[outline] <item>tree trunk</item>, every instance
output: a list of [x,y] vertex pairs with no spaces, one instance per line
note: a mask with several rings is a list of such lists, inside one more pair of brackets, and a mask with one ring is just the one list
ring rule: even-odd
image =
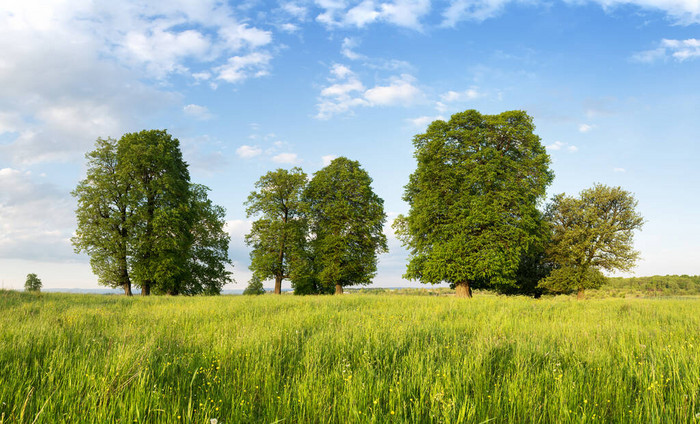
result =
[[343,293],[343,289],[342,285],[338,284],[336,284],[335,287],[335,295],[342,295]]
[[274,294],[281,294],[282,276],[276,276],[275,279],[275,283]]
[[142,286],[141,291],[141,295],[144,296],[149,296],[150,294],[150,283],[144,283]]
[[131,286],[130,282],[126,282],[128,283],[123,284],[123,288],[126,296],[132,296]]
[[577,300],[583,300],[585,299],[584,292],[584,288],[579,288],[578,291],[577,296]]
[[472,291],[468,281],[464,281],[456,284],[456,296],[458,297],[467,298],[471,298],[472,296]]

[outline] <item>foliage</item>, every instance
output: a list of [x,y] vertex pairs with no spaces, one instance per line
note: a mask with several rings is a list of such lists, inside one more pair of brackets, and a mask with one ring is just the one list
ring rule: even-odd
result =
[[25,288],[25,291],[32,292],[40,292],[42,287],[42,282],[35,273],[31,273],[27,275],[24,288]]
[[256,190],[250,194],[246,203],[248,217],[259,216],[246,238],[246,244],[252,247],[250,268],[257,279],[261,281],[270,278],[275,278],[275,293],[280,295],[282,280],[290,278],[295,269],[299,267],[304,247],[307,229],[301,196],[307,181],[307,175],[298,167],[289,171],[282,169],[268,172],[255,183]]
[[206,187],[190,183],[187,168],[179,148],[179,141],[164,131],[150,130],[125,135],[118,141],[111,139],[98,139],[94,150],[86,154],[88,165],[86,178],[79,183],[73,194],[79,200],[76,214],[78,226],[73,242],[76,252],[86,252],[90,257],[90,263],[101,284],[113,287],[122,287],[129,296],[132,284],[141,287],[143,294],[158,293],[180,294],[219,293],[223,284],[231,280],[225,264],[230,264],[228,253],[229,236],[223,231],[224,211],[207,199]]
[[394,224],[397,235],[409,249],[410,256],[405,277],[433,284],[444,282],[467,288],[495,288],[505,290],[516,285],[517,272],[531,245],[541,243],[541,215],[537,207],[553,177],[549,167],[550,159],[534,130],[532,118],[522,111],[511,111],[496,115],[482,115],[473,109],[453,115],[449,121],[435,120],[424,133],[414,137],[415,155],[417,167],[405,188],[404,199],[411,206],[408,215],[399,217]]
[[548,255],[557,267],[550,276],[541,281],[539,286],[551,292],[566,293],[577,291],[582,294],[584,289],[600,287],[605,280],[602,271],[628,271],[633,267],[640,254],[633,249],[633,236],[635,230],[641,229],[644,221],[641,215],[635,211],[637,202],[632,194],[619,187],[613,187],[597,184],[591,188],[582,191],[577,199],[561,194],[555,196],[547,212],[547,218],[552,230],[552,237],[548,250]]
[[271,296],[237,296],[133,299],[120,296],[48,294],[39,297],[21,292],[0,292],[0,379],[0,416],[5,423],[105,422],[174,423],[208,423],[214,418],[221,423],[270,423],[274,422],[375,423],[692,423],[700,408],[700,299],[608,299],[577,303],[563,297],[534,300],[521,297],[480,296],[467,304],[451,297],[350,295],[329,297]]
[[262,295],[266,293],[261,280],[254,274],[246,288],[243,292],[243,295]]
[[386,219],[383,207],[383,200],[373,192],[371,186],[372,180],[365,170],[361,168],[359,162],[340,157],[333,160],[329,165],[315,173],[303,194],[308,212],[310,231],[310,259],[314,264],[306,265],[307,269],[313,270],[319,284],[327,290],[335,289],[336,293],[342,292],[342,287],[369,284],[376,272],[377,254],[387,251],[386,237],[383,233],[383,225]]

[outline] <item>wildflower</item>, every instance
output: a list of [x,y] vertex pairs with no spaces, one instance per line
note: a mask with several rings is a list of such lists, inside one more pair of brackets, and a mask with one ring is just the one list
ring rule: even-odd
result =
[[218,424],[218,420],[216,418],[212,418],[211,420],[210,418],[210,424]]

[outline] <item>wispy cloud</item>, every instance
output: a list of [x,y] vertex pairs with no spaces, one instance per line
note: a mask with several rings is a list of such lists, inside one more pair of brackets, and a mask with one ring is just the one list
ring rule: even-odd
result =
[[678,62],[683,62],[687,60],[691,60],[700,58],[700,39],[689,39],[683,40],[663,39],[657,48],[640,52],[631,57],[635,61],[645,63],[650,63],[658,61],[664,61],[672,59]]
[[295,153],[281,153],[272,157],[272,161],[276,163],[285,164],[295,164],[299,162],[298,155]]
[[346,27],[354,27],[361,28],[374,23],[385,23],[416,30],[422,30],[421,20],[427,15],[431,7],[431,0],[396,0],[383,2],[371,0],[365,0],[350,2],[339,0],[316,0],[317,6],[324,10],[315,19],[329,28]]
[[578,128],[579,132],[583,133],[587,133],[594,129],[595,127],[595,125],[588,124],[582,123],[583,124],[579,124]]
[[194,104],[190,104],[183,107],[183,112],[187,115],[195,118],[201,120],[207,120],[212,118],[213,116],[206,107]]
[[577,152],[578,151],[578,147],[574,145],[570,145],[570,144],[559,141],[555,141],[555,142],[551,144],[546,146],[547,150],[552,151],[567,151],[571,153]]

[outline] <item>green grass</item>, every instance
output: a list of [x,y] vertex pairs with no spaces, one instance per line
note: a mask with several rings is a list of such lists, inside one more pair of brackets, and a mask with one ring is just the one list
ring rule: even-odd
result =
[[219,423],[278,422],[346,423],[429,422],[553,423],[558,422],[700,423],[700,299],[607,299],[578,302],[565,297],[539,300],[481,295],[469,301],[448,297],[349,294],[341,297],[237,296],[183,298],[104,296],[0,292],[0,423],[110,422],[205,423],[216,417]]

